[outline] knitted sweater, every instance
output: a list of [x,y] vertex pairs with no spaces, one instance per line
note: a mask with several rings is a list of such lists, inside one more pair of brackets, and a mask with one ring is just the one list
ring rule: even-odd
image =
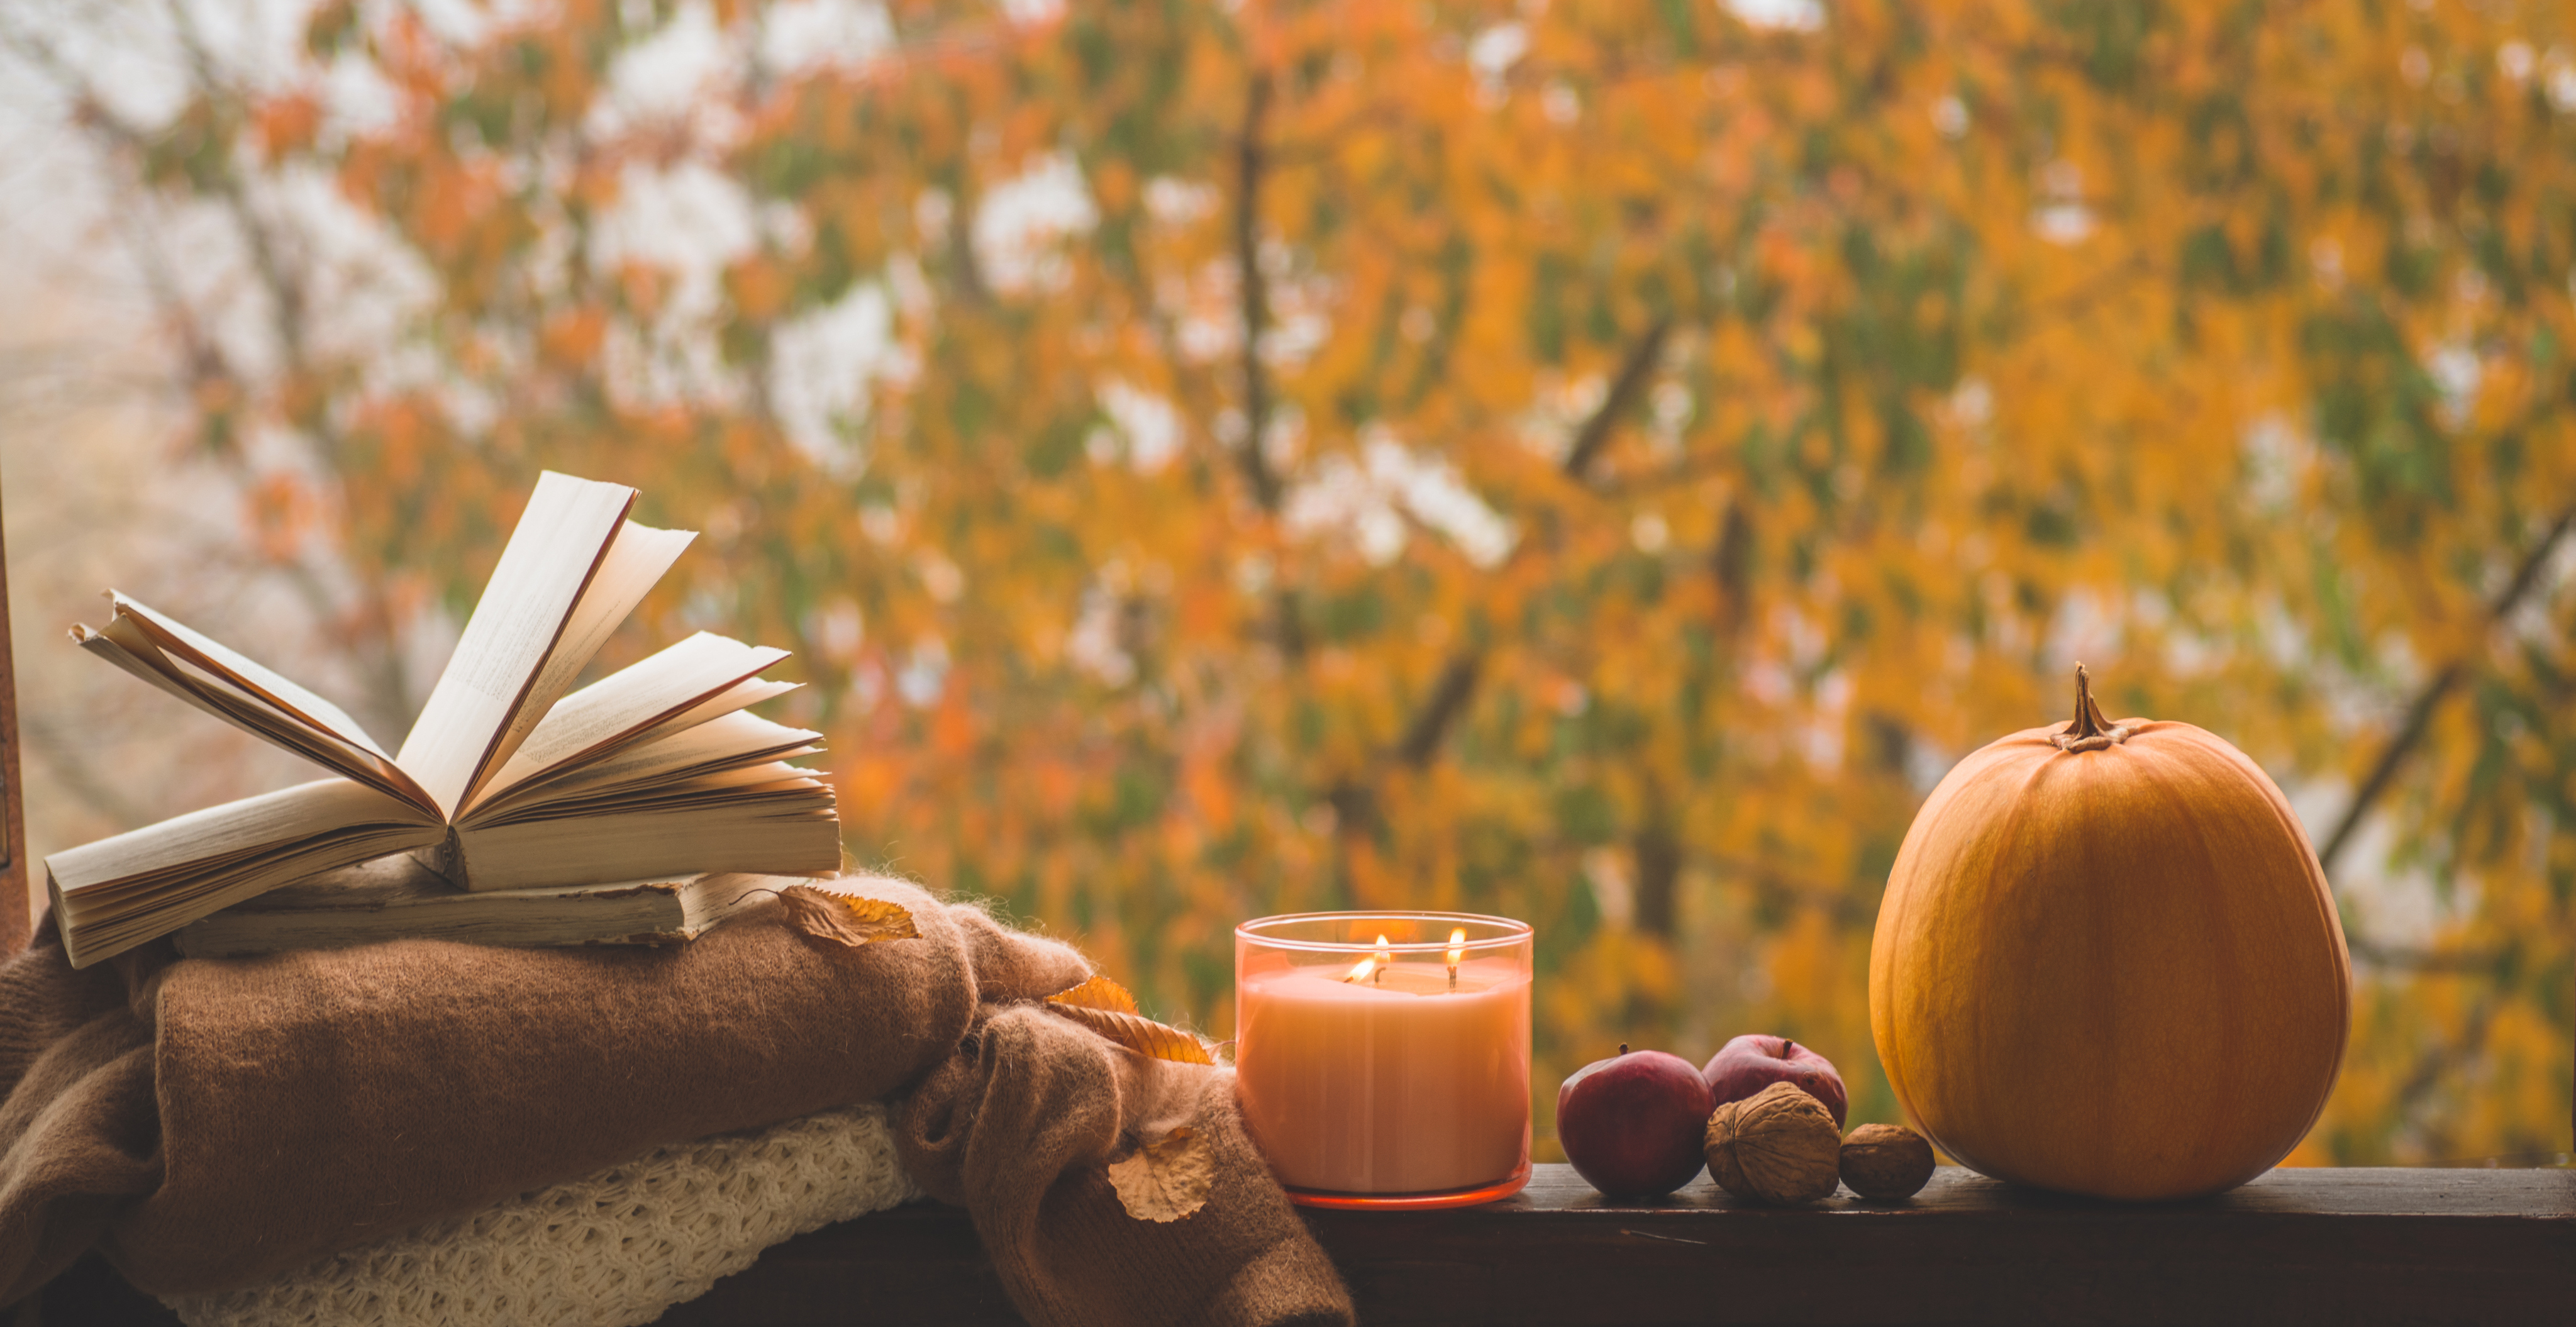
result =
[[[166,1297],[219,1295],[443,1219],[631,1162],[660,1147],[766,1127],[858,1103],[888,1101],[903,1166],[923,1190],[967,1208],[1016,1304],[1035,1324],[1349,1323],[1349,1296],[1244,1135],[1226,1072],[1146,1060],[1030,1003],[1090,975],[1079,955],[892,880],[854,878],[836,887],[898,903],[914,916],[918,937],[857,945],[805,912],[774,907],[674,949],[508,950],[422,940],[233,960],[178,960],[160,943],[75,972],[49,933],[0,968],[0,1306],[18,1301],[93,1246],[139,1287]],[[1150,1223],[1127,1215],[1105,1173],[1108,1162],[1187,1122],[1217,1164],[1207,1204],[1187,1219]]]

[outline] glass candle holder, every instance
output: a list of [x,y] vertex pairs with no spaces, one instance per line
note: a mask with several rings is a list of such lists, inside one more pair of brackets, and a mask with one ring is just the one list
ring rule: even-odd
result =
[[1523,922],[1472,914],[1424,912],[1277,915],[1236,928],[1236,1062],[1239,1098],[1251,1132],[1293,1200],[1312,1207],[1427,1208],[1488,1202],[1517,1192],[1529,1178],[1532,930]]

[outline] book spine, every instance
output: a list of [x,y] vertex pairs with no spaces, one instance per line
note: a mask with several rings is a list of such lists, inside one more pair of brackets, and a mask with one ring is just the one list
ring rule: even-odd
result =
[[459,831],[451,826],[443,840],[436,844],[413,850],[412,855],[422,866],[459,888],[467,887],[469,874]]

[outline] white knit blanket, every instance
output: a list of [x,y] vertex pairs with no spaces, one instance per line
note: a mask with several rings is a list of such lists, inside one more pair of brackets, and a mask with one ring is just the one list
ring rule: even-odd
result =
[[633,1327],[703,1293],[720,1278],[750,1266],[762,1250],[794,1235],[921,1196],[900,1167],[882,1105],[870,1104],[793,1120],[762,1131],[666,1147],[619,1166],[323,1259],[248,1289],[164,1301],[191,1327],[332,1327],[359,1322],[404,1327]]

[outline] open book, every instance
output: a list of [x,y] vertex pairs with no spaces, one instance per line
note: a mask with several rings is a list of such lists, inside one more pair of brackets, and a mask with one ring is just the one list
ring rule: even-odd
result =
[[225,804],[55,854],[46,860],[56,920],[74,966],[85,966],[267,890],[354,863],[408,851],[455,885],[475,891],[602,883],[701,872],[828,876],[840,866],[835,798],[829,784],[784,762],[818,750],[819,735],[754,718],[745,708],[795,688],[757,676],[787,653],[701,633],[567,696],[575,677],[694,536],[627,522],[635,490],[548,473],[539,483],[427,704],[398,753],[389,755],[341,710],[271,670],[119,593],[106,628],[74,628],[75,641],[165,692],[315,762],[340,776]]

